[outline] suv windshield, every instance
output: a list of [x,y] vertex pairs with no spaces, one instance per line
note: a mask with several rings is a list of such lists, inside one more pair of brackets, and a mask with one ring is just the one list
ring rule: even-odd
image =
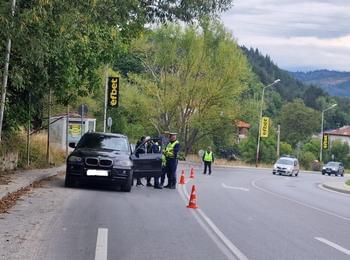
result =
[[334,167],[338,166],[338,163],[336,162],[331,162],[327,163],[327,166],[330,167]]
[[111,136],[96,134],[85,134],[79,142],[77,146],[77,148],[102,149],[113,150],[128,152],[129,151],[128,144],[126,138],[115,136]]
[[284,159],[283,158],[279,159],[276,163],[278,164],[289,165],[293,165],[293,161],[288,159]]

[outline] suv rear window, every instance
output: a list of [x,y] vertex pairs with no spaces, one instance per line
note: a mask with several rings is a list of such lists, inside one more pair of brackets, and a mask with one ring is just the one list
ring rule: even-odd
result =
[[128,152],[129,150],[127,139],[123,137],[111,136],[96,134],[85,134],[79,142],[77,146],[77,148],[99,149],[103,149],[121,151]]

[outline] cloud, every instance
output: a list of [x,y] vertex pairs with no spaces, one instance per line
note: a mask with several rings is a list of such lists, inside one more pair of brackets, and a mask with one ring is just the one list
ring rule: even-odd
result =
[[[350,0],[315,0],[311,1],[303,0],[236,0],[233,8],[222,16],[225,26],[233,32],[235,38],[237,38],[239,43],[248,46],[257,47],[267,54],[283,68],[287,69],[300,67],[338,69],[350,71],[350,52],[349,48],[350,44]],[[301,53],[307,57],[309,53],[313,53],[313,58],[307,63],[294,58]]]

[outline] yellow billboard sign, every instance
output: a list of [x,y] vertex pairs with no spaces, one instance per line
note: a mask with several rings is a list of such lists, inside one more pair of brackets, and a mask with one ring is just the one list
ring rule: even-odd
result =
[[80,136],[81,134],[81,124],[69,124],[69,132],[70,136],[75,137]]
[[322,149],[327,150],[329,147],[329,136],[328,134],[324,134],[323,136],[322,145]]
[[108,107],[111,108],[118,107],[119,101],[119,77],[109,77],[108,80]]
[[269,131],[269,117],[262,117],[261,122],[260,136],[263,137],[268,137]]

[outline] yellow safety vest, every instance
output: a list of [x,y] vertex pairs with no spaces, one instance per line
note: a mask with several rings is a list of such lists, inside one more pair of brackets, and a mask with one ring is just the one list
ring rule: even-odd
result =
[[161,159],[163,168],[164,167],[166,166],[166,158],[164,154],[162,154]]
[[208,153],[206,150],[204,157],[204,161],[208,162],[212,162],[213,160],[213,153],[211,152]]
[[174,151],[174,149],[175,145],[179,143],[177,140],[173,142],[174,143],[169,142],[165,150],[165,153],[164,153],[167,158],[175,158]]

